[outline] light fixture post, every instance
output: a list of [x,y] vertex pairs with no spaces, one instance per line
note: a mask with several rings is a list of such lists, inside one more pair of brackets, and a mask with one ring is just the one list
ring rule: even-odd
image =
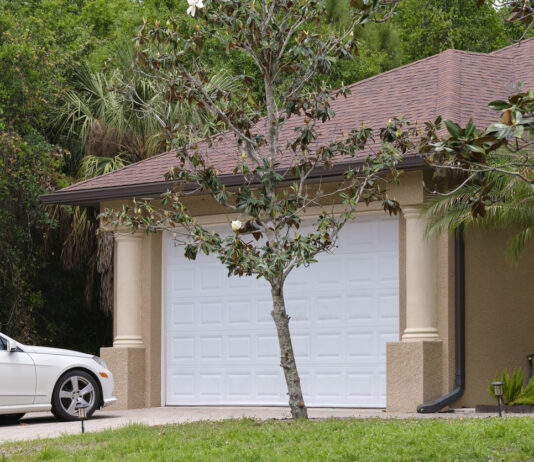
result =
[[79,397],[76,405],[75,408],[78,414],[78,418],[81,422],[82,435],[83,434],[85,433],[84,421],[87,419],[87,412],[86,410],[89,406],[89,404],[80,398]]
[[499,381],[497,382],[492,382],[493,390],[494,390],[494,394],[497,398],[498,402],[498,409],[499,417],[502,417],[502,405],[501,401],[503,394],[503,387],[504,383]]

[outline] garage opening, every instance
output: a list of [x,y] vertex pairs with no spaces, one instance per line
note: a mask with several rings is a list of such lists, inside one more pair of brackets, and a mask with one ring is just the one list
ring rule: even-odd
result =
[[[295,270],[287,279],[285,289],[286,307],[291,318],[290,327],[306,405],[318,407],[385,407],[386,393],[385,343],[399,339],[398,218],[366,212],[342,230],[337,249],[331,254],[320,255],[316,264]],[[176,246],[168,235],[164,245],[166,272],[165,282],[164,363],[165,404],[170,405],[287,405],[286,385],[279,363],[279,350],[275,327],[271,315],[270,287],[266,282],[249,277],[227,277],[227,271],[215,256],[199,255],[195,262],[185,259],[183,246]],[[214,230],[227,232],[227,226]]]

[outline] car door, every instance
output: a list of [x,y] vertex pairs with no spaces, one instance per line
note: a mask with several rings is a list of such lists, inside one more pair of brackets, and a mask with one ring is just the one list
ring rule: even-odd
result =
[[35,395],[36,385],[36,373],[34,363],[30,355],[24,352],[19,348],[15,351],[7,351],[7,342],[5,338],[0,335],[0,407],[6,406],[29,405],[33,404]]

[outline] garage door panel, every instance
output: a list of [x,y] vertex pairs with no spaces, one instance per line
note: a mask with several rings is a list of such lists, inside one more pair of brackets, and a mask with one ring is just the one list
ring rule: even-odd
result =
[[187,361],[191,361],[191,364],[194,360],[198,359],[195,354],[195,345],[197,344],[196,340],[194,336],[185,337],[181,337],[175,336],[170,344],[171,348],[168,352],[168,358],[170,362]]
[[293,332],[292,335],[292,343],[296,357],[298,357],[299,363],[300,364],[310,360],[312,357],[312,347],[313,341],[309,333],[304,333]]
[[347,371],[347,382],[349,385],[347,392],[348,398],[360,400],[363,402],[371,402],[375,399],[374,392],[374,386],[376,383],[376,377],[374,371],[370,370],[366,371]]
[[182,264],[178,265],[169,265],[167,270],[168,274],[168,287],[171,296],[186,296],[187,294],[192,295],[195,288],[194,280],[195,274],[188,269]]
[[360,362],[367,361],[372,361],[376,360],[374,333],[366,331],[362,332],[351,332],[347,333],[346,353],[348,362],[356,360]]
[[198,281],[197,287],[202,291],[219,290],[224,287],[222,275],[220,269],[220,265],[216,262],[213,264],[201,265],[196,273]]
[[389,321],[395,324],[398,322],[398,293],[393,290],[388,291],[382,291],[377,294],[376,314],[377,314],[379,321],[385,323]]
[[229,361],[236,361],[249,360],[254,359],[255,355],[253,345],[253,340],[251,336],[243,335],[229,335],[227,338],[227,342],[228,350],[227,357]]
[[[290,318],[291,329],[308,327],[312,321],[310,307],[311,302],[305,294],[293,294],[290,296],[286,296],[285,299],[287,312],[291,319]],[[271,316],[271,318],[271,324],[273,321]]]
[[181,331],[189,326],[193,326],[195,323],[195,315],[196,311],[195,306],[196,302],[193,300],[185,300],[170,304],[169,309],[169,313],[168,320],[170,329]]
[[359,326],[363,324],[361,323],[368,324],[376,322],[376,310],[370,310],[369,307],[374,305],[375,295],[369,291],[352,293],[346,294],[347,312],[347,316],[346,320],[349,325],[354,325]]
[[223,346],[223,335],[217,335],[215,336],[200,336],[198,340],[200,357],[198,358],[202,361],[209,360],[218,360],[222,359],[224,355]]
[[[346,225],[334,254],[321,255],[319,264],[297,269],[286,281],[285,294],[292,338],[306,403],[311,406],[385,406],[385,342],[398,340],[398,276],[397,221],[388,217]],[[200,255],[195,263],[183,258],[183,250],[168,241],[166,355],[166,402],[170,405],[287,405],[287,391],[282,370],[276,329],[271,316],[272,306],[269,286],[265,281],[252,278],[227,277],[226,269],[212,256]]]
[[377,282],[379,282],[379,287],[383,287],[385,284],[389,283],[391,287],[395,287],[398,282],[398,264],[397,259],[390,256],[385,256],[377,258],[377,265],[379,269],[378,275]]
[[[339,261],[330,259],[324,259],[317,266],[317,271],[308,271],[307,278],[308,281],[307,286],[315,291],[319,291],[320,292],[324,290],[333,289],[343,286],[343,277],[340,278],[340,265],[342,268],[343,263]],[[304,272],[309,268],[302,267],[297,270]]]
[[251,394],[257,396],[258,404],[279,404],[284,403],[285,389],[285,383],[282,375],[269,367],[263,370],[256,372],[255,390],[251,390]]
[[398,244],[398,228],[385,226],[376,226],[376,221],[373,231],[373,235],[375,238],[375,243],[379,244],[381,249],[384,250],[386,249],[396,251]]
[[274,332],[271,334],[261,334],[256,336],[257,354],[257,359],[279,360],[280,356],[279,347],[276,333]]
[[312,334],[312,351],[313,357],[319,361],[332,361],[339,362],[345,355],[345,351],[343,351],[343,341],[344,333],[337,331],[324,332]]
[[219,302],[214,299],[212,300],[208,299],[199,303],[198,304],[198,309],[200,313],[200,321],[202,325],[216,325],[220,328],[222,326],[224,321],[223,316],[223,304]]
[[309,303],[309,309],[312,314],[312,317],[317,324],[328,325],[334,324],[339,325],[345,318],[345,304],[342,296],[331,295],[319,296]]
[[216,372],[199,372],[197,376],[198,393],[200,398],[205,398],[208,400],[218,401],[222,401],[223,396],[222,392],[225,381],[223,381],[223,374]]
[[253,318],[254,311],[251,306],[249,302],[244,302],[240,300],[232,299],[228,299],[228,324],[232,327],[241,328],[243,324],[248,326],[255,321]]
[[251,307],[255,312],[255,317],[259,326],[263,328],[274,328],[273,319],[271,315],[272,309],[272,301],[270,297],[270,290],[266,289],[263,292],[262,296],[254,297]]
[[358,259],[358,265],[351,265],[349,270],[345,276],[347,282],[351,284],[351,287],[360,288],[365,288],[373,285],[376,277],[376,262],[372,254],[362,256],[361,254],[355,253],[347,256],[348,262]]
[[[313,406],[313,400],[317,402],[329,402],[333,404],[340,404],[343,398],[346,394],[344,377],[342,372],[334,370],[330,370],[319,367],[314,370],[313,382],[315,387],[314,397],[311,404]],[[334,387],[333,384],[337,384]]]
[[193,373],[181,372],[183,373],[173,373],[168,376],[169,381],[172,381],[173,386],[168,397],[171,400],[180,401],[187,400],[191,400],[195,399],[195,374]]
[[228,391],[228,395],[229,399],[246,400],[250,399],[250,392],[254,387],[254,376],[249,372],[243,371],[241,372],[236,372],[228,373],[226,382]]

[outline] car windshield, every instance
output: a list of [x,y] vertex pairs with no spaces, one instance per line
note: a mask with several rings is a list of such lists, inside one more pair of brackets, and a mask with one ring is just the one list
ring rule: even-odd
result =
[[6,342],[4,338],[2,337],[0,337],[0,352],[1,350],[5,350],[7,349],[6,344]]

